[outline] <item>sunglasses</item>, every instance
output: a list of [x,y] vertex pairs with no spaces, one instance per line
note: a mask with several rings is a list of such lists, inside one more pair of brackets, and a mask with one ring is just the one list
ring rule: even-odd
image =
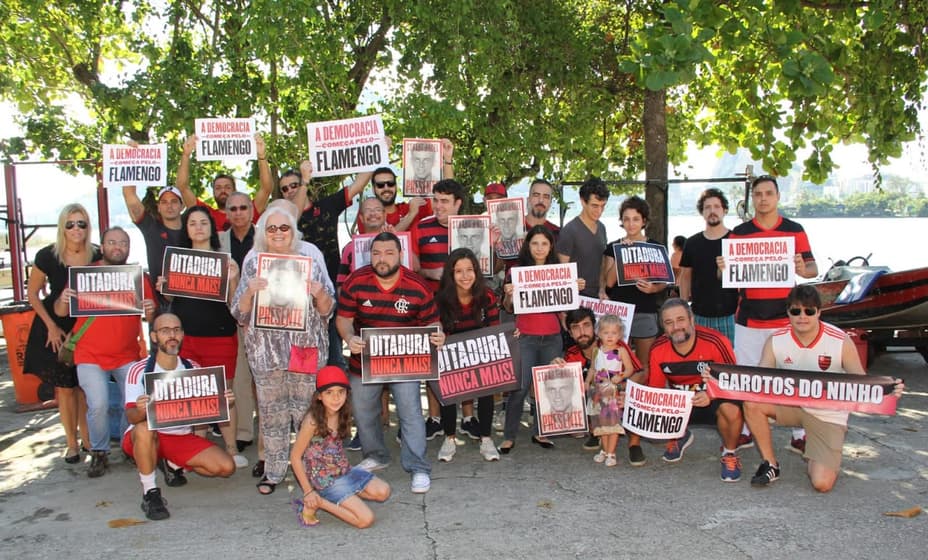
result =
[[295,190],[300,187],[300,183],[298,182],[288,184],[280,186],[280,189],[283,194],[285,194],[291,190]]
[[788,309],[788,313],[793,316],[799,316],[802,312],[807,316],[814,316],[818,312],[818,308],[801,308],[796,307]]
[[284,224],[279,226],[273,225],[266,226],[266,232],[271,233],[275,233],[279,231],[283,233],[290,232],[291,226]]
[[66,221],[65,225],[65,229],[70,230],[76,227],[83,229],[87,229],[88,225],[87,221],[81,220],[76,221]]
[[396,181],[383,181],[379,182],[374,182],[374,187],[376,188],[380,188],[395,187],[396,185]]
[[232,212],[242,211],[246,211],[249,208],[248,205],[241,205],[239,206],[232,206],[228,207],[228,210]]

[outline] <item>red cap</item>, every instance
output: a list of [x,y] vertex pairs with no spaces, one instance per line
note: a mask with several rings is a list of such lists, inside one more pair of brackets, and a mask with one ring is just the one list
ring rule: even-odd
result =
[[341,386],[350,390],[350,384],[347,376],[343,370],[336,366],[326,365],[317,373],[316,382],[316,390],[320,392],[334,386]]
[[490,183],[486,186],[484,196],[497,195],[506,198],[508,195],[506,187],[501,183],[495,182],[497,183]]

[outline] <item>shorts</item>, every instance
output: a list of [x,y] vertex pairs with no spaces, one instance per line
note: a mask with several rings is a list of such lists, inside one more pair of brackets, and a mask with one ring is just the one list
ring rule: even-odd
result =
[[775,405],[776,424],[781,426],[794,427],[800,426],[806,430],[806,445],[803,457],[808,460],[817,462],[834,471],[838,471],[842,461],[842,451],[847,430],[846,426],[823,421],[800,407],[783,406]]
[[359,493],[365,488],[374,477],[373,474],[357,467],[352,467],[346,474],[336,479],[331,485],[324,489],[318,490],[319,494],[325,499],[339,505],[346,499]]
[[[187,464],[195,456],[214,445],[206,439],[192,433],[180,435],[158,433],[158,459],[165,459],[190,470]],[[133,447],[130,428],[124,435],[122,443],[122,448],[127,455],[134,458]]]
[[735,336],[733,341],[736,360],[736,363],[740,365],[755,366],[759,365],[765,343],[770,336],[781,328],[754,328],[736,324],[735,327]]
[[235,374],[238,346],[236,335],[211,337],[192,336],[186,335],[183,340],[183,357],[196,362],[202,367],[224,366],[225,379],[229,380],[233,379]]
[[688,425],[706,425],[717,426],[717,412],[720,406],[724,403],[729,403],[735,405],[740,412],[742,402],[723,399],[713,399],[707,407],[693,407],[689,418]]
[[716,330],[725,335],[733,345],[735,340],[735,324],[734,315],[729,315],[714,317],[702,316],[695,313],[694,317],[696,325],[702,326]]
[[629,335],[632,338],[649,338],[656,337],[659,333],[657,317],[657,313],[635,313]]

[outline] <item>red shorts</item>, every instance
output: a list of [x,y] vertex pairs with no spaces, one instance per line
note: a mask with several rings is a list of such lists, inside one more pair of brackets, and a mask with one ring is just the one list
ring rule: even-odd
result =
[[235,374],[238,346],[236,334],[231,336],[212,337],[184,336],[182,344],[182,353],[185,358],[195,361],[202,367],[225,366],[225,378],[229,380],[233,379]]
[[[192,470],[187,465],[190,460],[198,454],[215,445],[209,441],[192,433],[181,435],[175,435],[158,433],[158,459],[163,458],[183,467],[188,470]],[[126,454],[134,458],[131,429],[124,434],[122,448]]]

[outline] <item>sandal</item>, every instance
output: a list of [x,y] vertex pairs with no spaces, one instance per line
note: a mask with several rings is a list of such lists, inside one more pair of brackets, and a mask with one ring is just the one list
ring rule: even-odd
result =
[[258,490],[260,495],[268,495],[273,494],[276,488],[277,483],[272,482],[264,476],[262,478],[257,485]]
[[291,502],[297,514],[298,523],[299,523],[301,527],[312,527],[317,525],[321,522],[316,516],[315,512],[306,512],[304,515],[305,508],[304,503],[300,500],[295,499]]
[[261,478],[264,474],[265,464],[265,460],[258,460],[252,470],[252,476],[256,478]]

